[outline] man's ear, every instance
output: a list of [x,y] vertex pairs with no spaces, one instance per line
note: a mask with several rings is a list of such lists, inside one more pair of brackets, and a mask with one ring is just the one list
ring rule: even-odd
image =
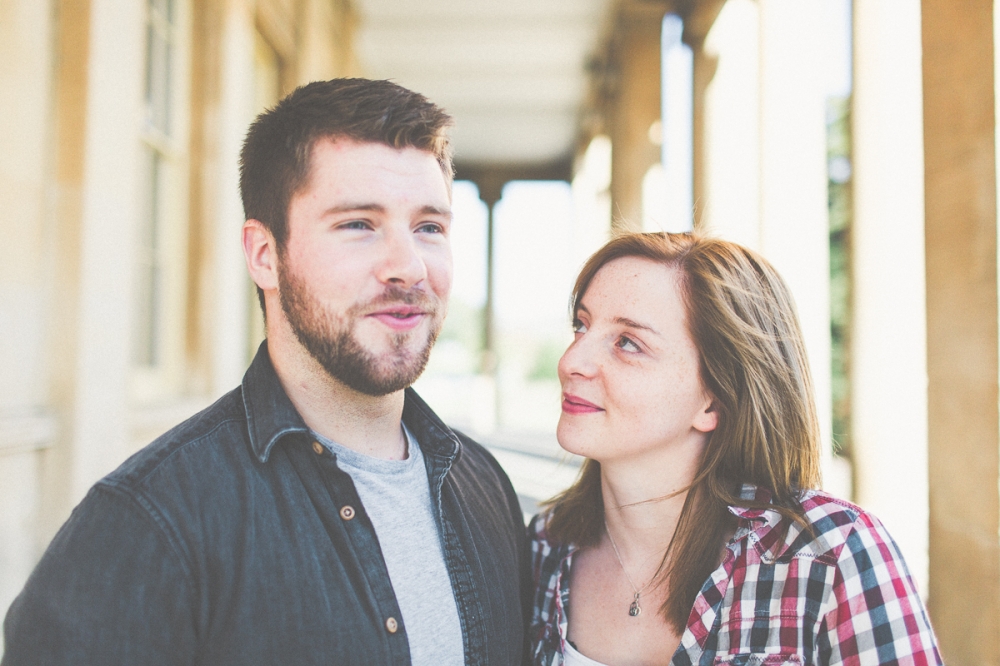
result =
[[249,274],[254,283],[261,289],[266,290],[276,289],[278,285],[277,268],[277,248],[273,235],[261,222],[255,219],[247,219],[242,228],[242,243]]

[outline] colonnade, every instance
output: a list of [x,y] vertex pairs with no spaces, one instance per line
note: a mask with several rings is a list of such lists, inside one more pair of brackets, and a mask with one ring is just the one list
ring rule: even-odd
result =
[[[852,469],[847,471],[832,458],[824,473],[830,490],[853,498],[882,518],[897,540],[924,595],[948,664],[1000,664],[1000,413],[998,407],[997,209],[994,9],[990,0],[956,3],[946,0],[853,0],[852,184],[850,357]],[[685,40],[695,52],[695,225],[758,249],[776,265],[793,290],[806,338],[825,432],[830,430],[830,300],[825,119],[818,49],[824,30],[818,4],[786,0],[697,2],[686,16]],[[613,147],[612,205],[621,225],[641,218],[641,191],[634,172],[652,159],[637,130],[659,116],[658,98],[632,92],[658,80],[656,38],[620,20],[620,38],[611,40],[610,52],[645,59],[617,69],[617,93],[605,98]],[[683,11],[666,3],[661,11]]]
[[[134,295],[133,253],[140,185],[145,3],[128,0],[12,0],[0,4],[0,58],[5,64],[0,113],[0,225],[7,249],[0,271],[0,368],[0,609],[5,609],[55,529],[89,485],[152,434],[239,381],[247,360],[253,303],[235,240],[242,217],[235,188],[238,143],[258,101],[265,63],[254,50],[273,49],[279,92],[300,81],[353,72],[348,3],[302,0],[303,13],[290,20],[286,3],[272,0],[174,3],[190,19],[190,59],[177,63],[186,92],[175,102],[192,121],[175,156],[183,177],[175,192],[188,206],[177,215],[183,233],[174,237],[179,309],[171,315],[181,359],[159,374],[136,373],[127,350]],[[998,329],[995,16],[991,0],[854,0],[853,5],[851,399],[852,471],[830,456],[825,472],[828,485],[878,514],[895,535],[924,594],[949,664],[1000,664],[1000,335]],[[793,289],[806,337],[825,433],[830,433],[830,301],[825,114],[816,49],[824,28],[817,3],[798,0],[710,0],[678,2],[618,1],[608,41],[593,63],[588,130],[611,141],[610,207],[616,227],[625,228],[642,221],[642,177],[661,155],[648,130],[660,116],[660,19],[665,11],[683,11],[685,38],[694,53],[694,215],[696,225],[759,249],[775,264]],[[459,178],[571,178],[569,162],[542,168],[513,165],[490,174],[459,163]],[[483,196],[495,203],[499,185]]]

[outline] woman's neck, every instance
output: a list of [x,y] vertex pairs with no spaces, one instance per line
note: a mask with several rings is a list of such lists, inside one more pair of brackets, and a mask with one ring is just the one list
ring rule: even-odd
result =
[[653,553],[664,553],[672,539],[680,518],[689,487],[694,479],[701,454],[701,447],[692,447],[689,455],[679,455],[676,449],[669,455],[644,457],[640,459],[603,461],[601,465],[601,481],[605,520],[623,558],[644,560]]

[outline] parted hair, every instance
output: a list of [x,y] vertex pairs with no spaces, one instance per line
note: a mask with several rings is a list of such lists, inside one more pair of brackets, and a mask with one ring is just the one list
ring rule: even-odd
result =
[[[309,183],[312,148],[320,138],[347,139],[362,143],[380,143],[395,148],[416,148],[434,154],[450,187],[453,176],[452,150],[447,133],[453,118],[422,95],[389,81],[357,78],[341,78],[309,83],[296,89],[271,108],[258,115],[248,130],[240,155],[240,191],[246,219],[257,219],[273,235],[279,252],[284,248],[288,235],[287,214],[290,203],[295,194]],[[258,296],[264,312],[263,292],[258,288]]]
[[[664,557],[657,582],[668,582],[668,596],[659,612],[682,634],[695,599],[706,579],[716,567],[734,523],[728,505],[774,509],[800,523],[804,521],[798,498],[802,490],[820,486],[820,438],[812,386],[802,335],[789,290],[774,268],[760,255],[738,244],[697,234],[645,233],[623,235],[610,241],[587,261],[576,281],[571,302],[574,314],[596,273],[609,262],[624,257],[642,258],[678,269],[690,333],[699,353],[701,380],[711,394],[718,417],[717,427],[710,433],[696,475],[689,488],[677,529]],[[600,542],[605,528],[600,463],[587,459],[575,484],[548,503],[547,535],[558,542],[590,547]],[[751,483],[772,491],[772,504],[766,505],[739,497],[743,483]]]

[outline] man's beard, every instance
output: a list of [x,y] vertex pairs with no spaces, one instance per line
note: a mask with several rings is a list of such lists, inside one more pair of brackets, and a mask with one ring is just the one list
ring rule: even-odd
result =
[[[301,278],[279,261],[278,276],[281,307],[297,339],[330,376],[356,391],[371,396],[384,396],[410,386],[423,372],[441,325],[438,300],[422,291],[408,291],[395,285],[389,285],[382,295],[365,303],[354,304],[339,316],[324,310]],[[353,326],[366,314],[382,307],[403,304],[420,308],[429,319],[430,329],[423,346],[414,352],[407,349],[410,332],[392,333],[390,339],[391,351],[380,356],[367,351],[355,336]]]

